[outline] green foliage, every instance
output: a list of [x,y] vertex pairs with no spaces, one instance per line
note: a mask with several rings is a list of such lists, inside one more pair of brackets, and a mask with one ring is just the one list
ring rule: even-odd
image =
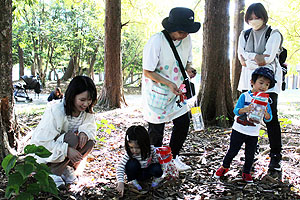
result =
[[[107,120],[103,119],[99,122],[96,122],[97,126],[97,130],[104,133],[111,134],[112,129],[113,130],[117,130],[116,129],[113,124],[109,124]],[[96,136],[96,140],[100,142],[106,142],[106,137],[104,137],[104,136],[100,138]]]
[[[19,157],[9,154],[4,159],[1,164],[5,172],[8,177],[8,182],[5,195],[6,198],[10,198],[14,194],[16,195],[16,199],[28,200],[32,200],[39,195],[40,192],[47,192],[53,194],[58,200],[58,191],[55,184],[53,180],[49,175],[51,173],[50,170],[46,164],[40,164],[36,162],[36,158],[32,156],[28,155],[25,159],[18,163],[16,163],[18,158]],[[35,154],[43,158],[49,157],[51,154],[44,146],[27,145],[24,150],[24,154]]]
[[260,135],[259,139],[261,137],[268,138],[268,135],[266,131],[262,129],[259,130],[259,137]]
[[291,125],[292,123],[292,121],[286,118],[280,118],[279,120],[281,128],[285,128],[288,126],[286,125]]
[[217,122],[219,120],[220,121],[224,121],[224,120],[228,121],[229,119],[230,118],[223,116],[225,115],[219,115],[221,116],[217,116],[216,118]]

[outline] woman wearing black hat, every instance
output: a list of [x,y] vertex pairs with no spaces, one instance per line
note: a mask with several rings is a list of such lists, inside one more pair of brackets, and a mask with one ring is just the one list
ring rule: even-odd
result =
[[[142,91],[145,104],[144,107],[144,118],[149,124],[148,132],[150,137],[151,144],[157,147],[162,146],[164,128],[166,122],[173,121],[172,136],[171,134],[170,145],[175,163],[179,171],[183,171],[191,168],[178,159],[179,152],[182,147],[187,135],[190,121],[187,106],[185,102],[178,102],[179,96],[183,94],[179,88],[183,81],[183,77],[170,45],[162,32],[159,32],[152,36],[149,40],[144,49],[143,56],[143,87]],[[190,33],[196,33],[200,28],[200,22],[194,22],[194,13],[191,9],[180,7],[176,7],[171,10],[168,17],[161,22],[163,26],[171,38],[174,44],[182,62],[185,67],[192,62],[192,47]]]

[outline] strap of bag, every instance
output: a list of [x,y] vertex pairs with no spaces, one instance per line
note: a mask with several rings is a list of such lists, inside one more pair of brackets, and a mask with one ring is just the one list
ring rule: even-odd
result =
[[184,78],[184,80],[189,80],[186,75],[184,68],[178,53],[174,44],[169,34],[166,30],[163,30],[162,32],[165,36],[170,45],[171,48],[173,52],[175,57],[178,62],[181,72]]

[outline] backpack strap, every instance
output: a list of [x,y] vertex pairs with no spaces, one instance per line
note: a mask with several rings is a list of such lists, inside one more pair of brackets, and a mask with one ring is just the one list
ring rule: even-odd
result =
[[265,37],[265,38],[267,42],[269,38],[272,31],[272,30],[271,26],[269,26],[266,32]]
[[252,28],[248,29],[245,31],[244,38],[247,43],[247,41],[248,40],[251,30],[252,32]]

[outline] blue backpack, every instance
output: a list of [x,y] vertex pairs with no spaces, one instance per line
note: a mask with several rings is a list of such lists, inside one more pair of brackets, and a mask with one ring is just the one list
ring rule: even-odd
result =
[[[287,56],[287,48],[286,50],[283,46],[282,49],[280,53],[277,57],[278,57],[278,60],[282,69],[283,74],[282,81],[282,90],[284,91],[286,87],[285,77],[287,73],[287,65],[285,63]],[[252,31],[252,28],[251,28],[247,30],[246,29],[244,36],[245,41],[247,42],[248,39],[251,31]],[[272,27],[271,29],[270,25],[266,32],[265,37],[266,41],[268,40],[272,31]]]

